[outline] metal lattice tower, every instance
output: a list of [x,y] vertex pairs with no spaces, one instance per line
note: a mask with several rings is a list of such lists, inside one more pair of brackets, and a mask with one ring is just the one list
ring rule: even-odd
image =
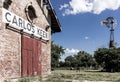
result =
[[102,23],[103,24],[107,26],[110,30],[110,37],[109,48],[114,48],[115,47],[114,36],[114,31],[115,19],[113,17],[110,17],[106,18],[106,20],[103,20]]

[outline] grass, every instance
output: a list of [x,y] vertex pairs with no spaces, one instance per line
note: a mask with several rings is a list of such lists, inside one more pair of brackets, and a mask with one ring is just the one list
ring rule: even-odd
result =
[[[56,71],[52,71],[51,75],[50,75],[43,77],[39,76],[33,77],[25,77],[20,79],[19,82],[72,82],[72,80],[78,80],[80,82],[84,82],[84,81],[86,82],[86,80],[88,81],[95,82],[99,81],[114,82],[120,82],[120,72],[111,73],[107,72],[99,72],[98,70],[80,71],[78,72],[74,70],[54,70]],[[5,81],[8,82],[10,81]]]
[[120,82],[120,73],[119,72],[113,73],[104,72],[94,71],[83,71],[77,72],[74,70],[56,70],[52,72],[52,74],[47,77],[48,79],[44,82],[68,82],[66,81],[67,79],[72,80],[79,80],[81,82],[85,80],[92,81],[107,81],[116,82]]

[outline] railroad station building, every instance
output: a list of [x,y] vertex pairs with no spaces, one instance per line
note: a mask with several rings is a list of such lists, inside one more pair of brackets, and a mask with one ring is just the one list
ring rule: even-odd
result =
[[59,32],[61,31],[61,27],[54,10],[49,0],[1,0],[0,3],[0,48],[0,79],[12,78],[16,78],[30,76],[35,76],[39,75],[50,74],[51,72],[51,37],[52,33]]

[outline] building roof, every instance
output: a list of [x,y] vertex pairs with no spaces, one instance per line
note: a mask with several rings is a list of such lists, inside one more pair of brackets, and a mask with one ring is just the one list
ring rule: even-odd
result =
[[48,0],[49,4],[49,12],[51,16],[51,28],[53,32],[61,32],[62,31],[60,23],[58,18],[57,17],[57,16],[49,0]]

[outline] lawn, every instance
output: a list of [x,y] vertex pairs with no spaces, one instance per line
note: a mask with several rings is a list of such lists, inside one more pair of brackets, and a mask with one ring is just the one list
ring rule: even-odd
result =
[[93,70],[95,71],[91,70],[87,71],[82,71],[78,72],[74,70],[54,70],[56,71],[52,71],[52,74],[48,76],[46,81],[44,82],[72,82],[72,80],[78,80],[79,82],[83,82],[87,80],[88,81],[94,82],[92,81],[96,82],[99,81],[114,82],[120,82],[120,72],[113,73],[105,72],[100,72],[96,70],[97,71]]

